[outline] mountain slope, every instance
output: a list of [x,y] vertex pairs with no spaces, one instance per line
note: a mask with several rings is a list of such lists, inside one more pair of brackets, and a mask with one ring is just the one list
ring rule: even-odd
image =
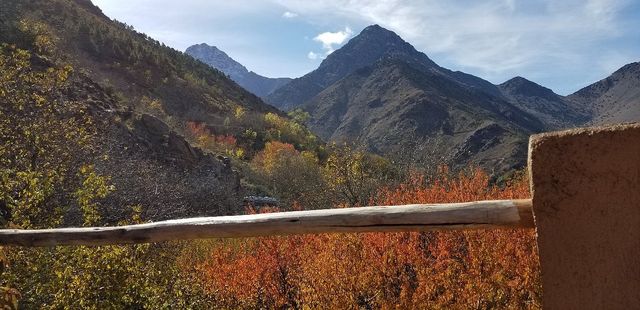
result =
[[564,97],[556,94],[551,90],[526,79],[521,77],[515,77],[497,86],[503,95],[520,108],[529,113],[544,123],[547,130],[556,130],[583,124],[590,120],[590,116],[589,112],[568,100]]
[[324,60],[317,69],[299,78],[294,79],[289,83],[267,96],[267,101],[280,109],[287,110],[302,104],[330,85],[358,69],[370,65],[383,57],[391,56],[408,59],[413,59],[417,62],[429,65],[436,65],[426,55],[417,51],[410,45],[394,33],[375,24],[366,28],[357,36],[353,38],[341,48],[335,51]]
[[202,43],[203,44],[192,45],[186,49],[185,53],[203,62],[208,65],[221,71],[228,75],[241,86],[259,97],[265,97],[280,87],[292,80],[289,78],[268,78],[251,71],[230,57],[224,52],[213,46]]
[[608,124],[626,122],[640,121],[640,62],[635,62],[626,65],[616,71],[608,77],[602,80],[581,89],[566,98],[588,111],[592,117],[591,123],[596,125],[601,124]]
[[523,126],[519,125],[511,119],[517,110],[495,109],[505,104],[496,98],[488,98],[479,104],[476,98],[484,94],[475,89],[463,87],[438,73],[423,72],[399,59],[384,59],[371,66],[360,69],[327,88],[302,107],[312,115],[309,126],[324,139],[341,142],[348,142],[362,145],[374,152],[387,155],[399,161],[411,160],[433,167],[442,164],[448,164],[456,168],[477,165],[503,172],[521,166],[525,152],[527,134],[533,132],[537,125],[521,119]]
[[285,85],[266,98],[271,104],[286,110],[301,107],[310,113],[309,126],[325,140],[354,142],[378,154],[421,153],[408,155],[412,160],[422,156],[422,162],[443,163],[456,167],[476,165],[499,172],[522,166],[525,162],[527,141],[529,134],[586,125],[640,120],[640,64],[636,63],[625,66],[606,79],[566,97],[556,94],[551,90],[518,76],[497,86],[476,76],[441,67],[394,33],[374,24],[368,27],[342,47],[327,57],[316,70]]
[[[237,172],[232,169],[228,161],[217,158],[192,146],[184,137],[190,135],[186,127],[189,122],[196,122],[224,130],[223,134],[238,135],[248,129],[252,119],[262,119],[266,113],[280,113],[218,71],[143,34],[134,31],[130,26],[111,20],[88,0],[10,0],[2,2],[0,13],[0,43],[31,51],[30,65],[39,69],[68,66],[70,70],[67,89],[63,99],[78,101],[88,109],[90,124],[95,124],[95,137],[90,146],[92,152],[90,156],[78,156],[73,163],[79,165],[86,163],[95,166],[98,172],[109,177],[116,189],[103,203],[110,221],[122,220],[130,206],[141,206],[144,218],[149,219],[235,213],[241,205],[242,190]],[[248,123],[223,125],[235,119],[239,110]]]
[[[282,108],[289,109],[299,106],[310,113],[309,127],[326,140],[353,142],[381,155],[400,156],[432,165],[445,164],[455,167],[478,165],[500,173],[524,165],[528,135],[552,128],[552,123],[538,116],[544,115],[544,107],[535,115],[501,88],[475,76],[442,68],[391,31],[375,25],[368,27],[342,47],[327,57],[316,70],[282,87],[267,98],[271,103]],[[559,107],[567,102],[560,100],[556,103]]]

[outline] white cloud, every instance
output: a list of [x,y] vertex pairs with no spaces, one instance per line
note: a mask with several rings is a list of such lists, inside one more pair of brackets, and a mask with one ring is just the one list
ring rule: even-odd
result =
[[[617,48],[606,41],[612,38],[619,38],[634,31],[623,25],[620,15],[630,0],[539,0],[535,1],[503,0],[472,1],[404,0],[373,1],[367,0],[336,0],[311,3],[305,0],[272,0],[287,8],[308,16],[319,17],[314,22],[319,24],[349,21],[353,24],[366,25],[375,23],[396,32],[406,40],[442,64],[496,81],[505,77],[522,74],[536,70],[550,74],[561,72],[569,66],[588,68],[590,63],[606,56],[597,50]],[[332,51],[332,45],[324,45],[325,49]],[[322,38],[327,39],[334,36],[326,35]]]
[[321,57],[320,56],[320,55],[311,51],[307,54],[307,58],[312,59],[310,60],[315,60]]
[[298,16],[298,14],[293,12],[287,11],[285,11],[282,15],[283,18],[285,18],[289,19],[294,18]]
[[317,35],[313,40],[321,43],[326,55],[332,53],[335,49],[335,45],[341,45],[347,41],[353,34],[353,32],[350,27],[345,27],[345,29],[340,31],[334,32],[324,32]]

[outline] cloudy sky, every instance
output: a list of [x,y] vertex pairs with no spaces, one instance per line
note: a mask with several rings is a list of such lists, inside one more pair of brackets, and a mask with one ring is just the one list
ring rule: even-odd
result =
[[548,87],[561,94],[567,94],[608,75],[626,63],[640,60],[640,1],[634,0],[458,0],[452,1],[430,0],[330,0],[324,1],[286,0],[93,0],[109,17],[122,21],[181,51],[193,44],[206,43],[216,46],[253,71],[269,77],[298,77],[316,68],[325,56],[341,46],[368,25],[377,24],[394,31],[442,66],[476,75],[495,83],[500,83],[514,76],[520,75]]

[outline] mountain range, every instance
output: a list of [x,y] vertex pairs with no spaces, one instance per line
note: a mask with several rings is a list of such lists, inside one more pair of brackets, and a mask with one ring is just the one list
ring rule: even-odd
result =
[[342,47],[326,57],[316,70],[293,80],[267,95],[265,101],[282,110],[301,109],[311,114],[307,125],[325,141],[347,142],[359,145],[374,153],[431,164],[444,163],[454,167],[479,166],[500,173],[522,167],[525,161],[528,136],[535,133],[587,125],[640,120],[640,76],[638,63],[629,64],[605,79],[567,96],[558,95],[551,90],[521,77],[516,77],[498,85],[466,73],[443,68],[393,32],[373,24],[366,28]]
[[190,46],[186,49],[185,53],[226,74],[234,81],[247,90],[258,96],[263,98],[282,86],[290,82],[291,78],[271,78],[265,77],[247,69],[247,68],[230,57],[224,52],[214,46],[210,46],[205,43]]

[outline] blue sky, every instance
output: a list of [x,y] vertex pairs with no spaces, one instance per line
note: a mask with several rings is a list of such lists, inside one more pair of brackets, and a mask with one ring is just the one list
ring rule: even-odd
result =
[[375,23],[394,31],[442,66],[476,75],[496,84],[518,75],[534,81],[564,95],[605,77],[623,65],[640,59],[640,0],[491,0],[485,1],[463,0],[446,1],[436,0],[389,0],[383,1],[361,0],[329,0],[325,1],[285,0],[92,0],[108,16],[129,24],[172,47],[182,51],[192,44],[204,42],[218,47],[251,70],[269,77],[298,77],[316,68],[325,56],[342,45],[368,25]]

